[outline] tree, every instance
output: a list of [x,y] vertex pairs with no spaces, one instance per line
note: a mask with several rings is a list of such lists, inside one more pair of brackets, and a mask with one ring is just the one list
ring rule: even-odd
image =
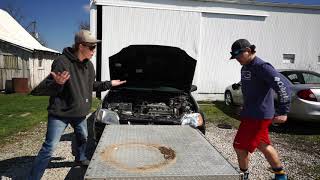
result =
[[[29,32],[29,34],[33,36],[41,45],[45,46],[46,44],[46,43],[39,33],[37,32],[36,25],[36,21],[31,21],[33,22],[26,24],[28,25],[24,25],[26,22],[26,18],[20,7],[15,4],[14,5],[14,1],[7,1],[3,8],[6,11],[22,26],[26,29],[25,30]],[[32,27],[31,28],[31,29],[28,28]]]
[[22,25],[25,19],[25,17],[22,12],[20,7],[14,5],[12,1],[8,1],[6,5],[2,8],[6,11],[20,24]]
[[90,30],[90,23],[87,21],[81,21],[79,25],[80,30],[81,29]]

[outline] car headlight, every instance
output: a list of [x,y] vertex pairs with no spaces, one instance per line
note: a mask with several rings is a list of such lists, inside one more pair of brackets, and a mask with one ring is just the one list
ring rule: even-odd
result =
[[203,119],[200,113],[193,113],[191,114],[185,114],[181,119],[181,125],[189,125],[195,128],[203,125]]
[[120,119],[117,113],[113,111],[106,109],[99,109],[97,112],[96,117],[96,121],[99,122],[106,124],[120,124],[119,119],[120,121]]

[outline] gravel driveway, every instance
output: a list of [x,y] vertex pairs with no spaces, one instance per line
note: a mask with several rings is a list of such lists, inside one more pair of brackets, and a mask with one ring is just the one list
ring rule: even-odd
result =
[[[18,134],[15,138],[14,143],[0,147],[0,174],[1,180],[8,179],[24,179],[29,171],[33,161],[43,142],[46,128],[46,123],[41,124],[28,132]],[[60,142],[58,147],[54,154],[51,162],[45,172],[43,179],[48,180],[78,179],[82,179],[85,172],[85,168],[73,167],[73,157],[71,153],[71,140],[73,136],[72,132],[72,128],[68,127]],[[302,173],[301,167],[309,167],[317,165],[320,166],[320,157],[319,153],[308,154],[308,152],[304,152],[291,148],[293,144],[287,144],[278,137],[280,135],[272,133],[271,136],[275,147],[280,153],[281,158],[291,179],[303,180],[316,179],[315,175]],[[237,162],[235,153],[232,147],[232,143],[236,130],[219,128],[216,125],[208,124],[206,137],[227,160],[237,168]],[[260,152],[255,152],[252,156],[250,165],[251,179],[271,179],[272,175],[268,170],[269,166]]]

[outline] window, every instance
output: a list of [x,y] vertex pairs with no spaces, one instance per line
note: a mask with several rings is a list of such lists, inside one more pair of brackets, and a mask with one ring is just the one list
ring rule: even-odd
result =
[[43,67],[43,60],[44,56],[42,52],[38,52],[37,54],[38,62],[38,66],[41,70]]
[[42,63],[43,61],[44,60],[40,59],[38,61],[38,67],[42,67]]
[[318,75],[313,74],[309,73],[303,73],[303,77],[304,77],[305,84],[320,84],[320,76]]
[[5,55],[3,56],[4,60],[4,68],[9,69],[19,69],[18,58],[17,56],[11,55]]
[[289,79],[293,84],[300,84],[301,83],[298,78],[298,75],[296,74],[291,74],[287,76]]
[[299,74],[301,73],[297,74],[296,72],[288,72],[284,71],[286,72],[281,72],[281,74],[282,74],[288,79],[292,82],[290,83],[297,84],[301,84],[304,82],[302,82],[300,77],[299,79]]
[[318,64],[320,64],[320,56],[318,56]]
[[283,63],[289,63],[294,64],[295,58],[295,54],[283,54]]

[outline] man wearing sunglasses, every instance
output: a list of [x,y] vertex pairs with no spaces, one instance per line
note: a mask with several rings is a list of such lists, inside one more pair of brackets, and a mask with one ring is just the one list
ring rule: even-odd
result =
[[92,91],[104,91],[109,89],[113,86],[119,86],[127,81],[116,80],[100,82],[95,81],[95,73],[93,65],[90,60],[95,52],[96,45],[99,41],[90,31],[82,30],[75,34],[75,41],[73,47],[68,47],[64,49],[62,55],[60,56],[53,62],[50,75],[39,84],[31,93],[34,95],[41,95],[50,96],[48,111],[48,120],[46,138],[36,158],[35,159],[28,179],[33,180],[40,180],[61,137],[66,127],[70,124],[73,128],[76,136],[75,165],[88,166],[89,162],[85,154],[86,149],[88,132],[87,131],[87,122],[86,117],[89,113],[92,101]]
[[[242,65],[241,72],[241,86],[244,102],[240,117],[241,121],[239,128],[234,140],[233,145],[237,155],[240,169],[244,174],[244,179],[248,179],[248,167],[250,154],[258,149],[262,152],[269,163],[275,175],[275,180],[286,180],[287,176],[284,171],[277,152],[273,147],[269,138],[269,132],[268,128],[272,122],[277,123],[284,123],[287,119],[287,114],[289,111],[291,96],[290,88],[288,80],[275,70],[273,66],[256,56],[255,45],[251,45],[249,41],[245,39],[239,39],[232,44],[231,51],[231,59],[235,59]],[[274,107],[274,99],[272,89],[278,94],[278,100],[276,110]]]

